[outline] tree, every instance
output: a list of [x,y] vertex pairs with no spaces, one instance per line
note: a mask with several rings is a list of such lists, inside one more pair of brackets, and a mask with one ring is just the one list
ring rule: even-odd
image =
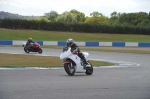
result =
[[137,26],[148,26],[149,28],[150,24],[150,21],[148,19],[144,19],[146,20],[142,20],[139,24],[138,22]]
[[86,18],[85,23],[100,24],[105,24],[105,23],[108,19],[108,17],[103,16],[101,17],[92,17]]
[[135,26],[143,21],[143,20],[148,19],[148,14],[144,12],[141,12],[137,13],[125,13],[121,14],[118,18],[118,22],[119,20],[120,24],[124,24],[125,23],[129,25]]
[[110,14],[111,18],[113,18],[118,19],[116,18],[120,15],[115,11]]
[[95,11],[96,12],[90,13],[90,16],[94,17],[98,17],[103,16],[103,14]]
[[45,17],[52,21],[52,22],[56,21],[56,17],[57,18],[59,14],[55,11],[51,11],[47,13],[45,13]]
[[138,12],[140,13],[136,13],[135,16],[135,22],[134,20],[135,24],[136,26],[139,22],[140,23],[145,20],[148,19],[148,14],[144,12]]
[[83,23],[85,20],[85,14],[74,9],[69,12],[72,13],[76,16],[77,23]]
[[108,21],[109,18],[105,16],[101,13],[97,12],[94,12],[89,15],[92,17],[87,17],[85,21],[85,23],[99,24],[103,24],[107,21]]
[[118,13],[115,11],[111,13],[110,16],[111,16],[107,22],[109,22],[107,24],[111,25],[115,25],[119,23],[118,20],[117,20],[120,15],[120,13]]
[[74,14],[66,11],[67,12],[65,12],[58,16],[56,20],[57,20],[57,22],[70,23],[77,23],[77,18],[75,17],[78,17]]
[[36,19],[37,21],[46,22],[50,22],[50,20],[49,20],[45,17],[44,16]]

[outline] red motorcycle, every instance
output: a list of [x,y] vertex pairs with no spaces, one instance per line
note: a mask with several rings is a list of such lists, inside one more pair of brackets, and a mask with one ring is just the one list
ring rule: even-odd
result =
[[30,43],[30,47],[29,49],[26,45],[25,47],[25,44],[23,44],[24,50],[26,53],[33,52],[38,52],[40,54],[43,52],[40,46],[41,45],[36,42],[32,43]]

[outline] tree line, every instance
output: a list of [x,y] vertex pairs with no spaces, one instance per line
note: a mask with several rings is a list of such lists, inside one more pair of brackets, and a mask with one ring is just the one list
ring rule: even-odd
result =
[[0,11],[0,19],[22,19],[33,20],[40,17],[42,16],[25,16],[17,14],[10,13],[8,12]]
[[116,33],[135,34],[144,34],[149,35],[150,33],[150,13],[143,12],[129,13],[119,13],[115,11],[110,14],[110,17],[108,17],[98,12],[94,12],[90,13],[90,17],[85,16],[85,14],[81,12],[74,9],[70,11],[65,11],[64,13],[60,14],[59,14],[55,11],[51,11],[47,13],[40,17],[38,17],[34,19],[29,20],[25,19],[11,19],[5,18],[0,20],[0,27],[5,28],[25,29],[34,29],[60,31],[65,31],[82,32],[86,32],[105,33]]

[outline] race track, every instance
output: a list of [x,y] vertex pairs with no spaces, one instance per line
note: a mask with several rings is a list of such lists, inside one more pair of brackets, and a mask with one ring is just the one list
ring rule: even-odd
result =
[[[139,64],[141,66],[128,66],[109,68],[94,68],[94,72],[92,76],[88,76],[82,73],[78,74],[76,74],[73,76],[68,76],[63,69],[19,69],[13,70],[0,69],[0,99],[150,99],[150,55],[148,54],[137,54],[106,52],[88,51],[90,55],[88,59],[98,59],[109,60],[119,62],[126,62]],[[6,47],[2,46],[4,47],[0,47],[0,52],[3,53],[16,53],[25,54],[22,47]],[[43,55],[59,56],[61,52],[61,49],[49,49],[43,48]],[[32,55],[38,55],[40,54],[32,53]]]

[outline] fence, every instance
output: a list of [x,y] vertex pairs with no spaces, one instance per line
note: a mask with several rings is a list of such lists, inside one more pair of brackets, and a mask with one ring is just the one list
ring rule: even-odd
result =
[[[75,43],[79,45],[77,46],[84,46],[91,47],[89,46],[93,47],[91,46],[96,47],[100,46],[111,47],[150,47],[150,42],[77,42]],[[45,45],[52,46],[66,46],[66,42],[64,41],[37,41],[41,46]],[[0,45],[21,45],[24,43],[22,42],[26,42],[27,41],[13,40],[0,40]]]

